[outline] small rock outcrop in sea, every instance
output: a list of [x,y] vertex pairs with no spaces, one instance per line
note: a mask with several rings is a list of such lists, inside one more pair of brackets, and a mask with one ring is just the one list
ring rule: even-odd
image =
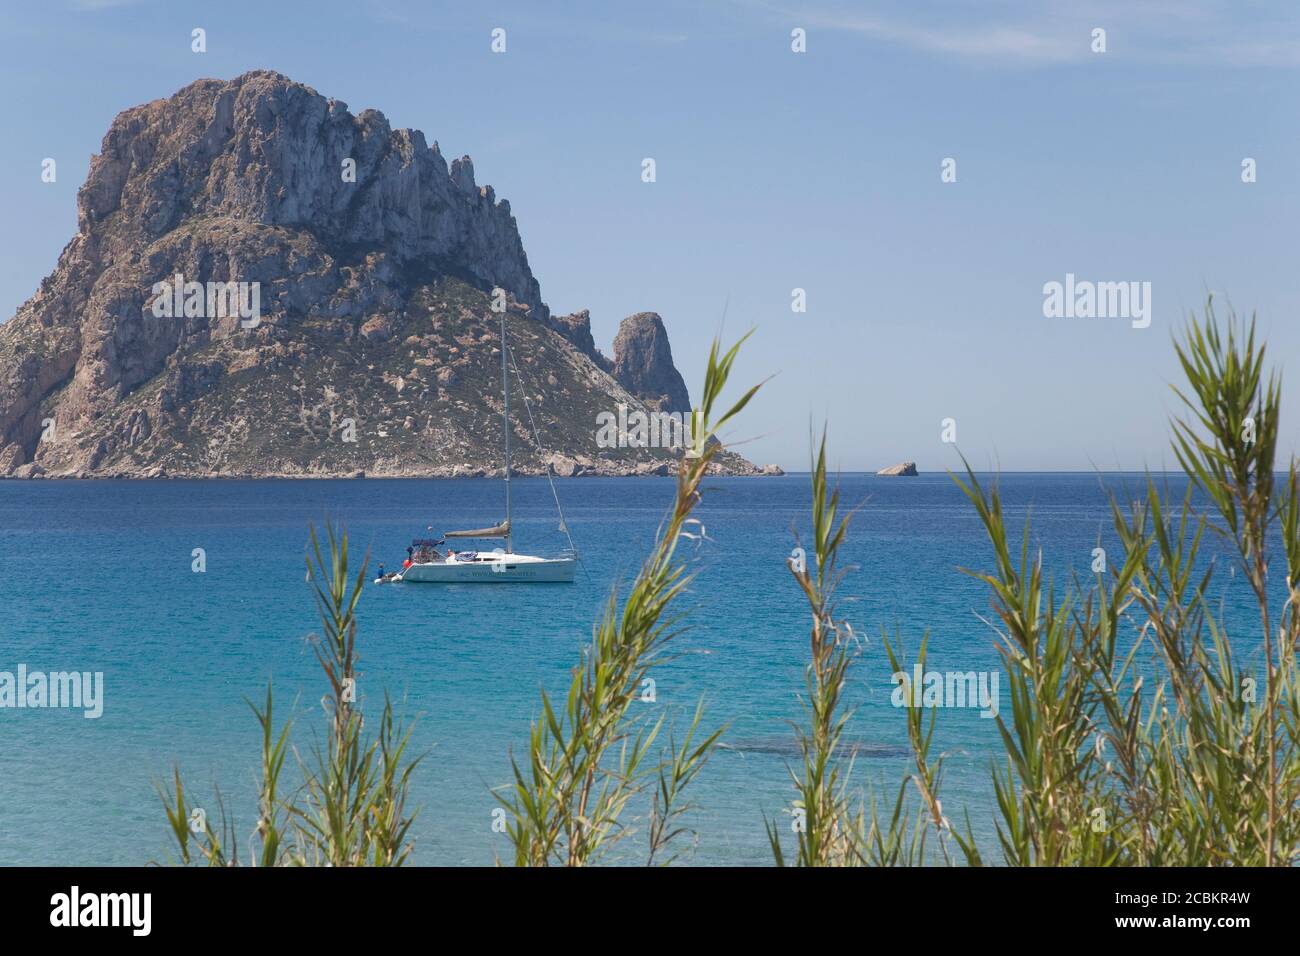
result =
[[[393,129],[378,110],[351,113],[346,105],[271,71],[257,70],[228,81],[200,79],[170,97],[125,110],[114,120],[78,194],[78,230],[34,295],[0,329],[0,477],[495,475],[501,467],[499,302],[505,301],[518,376],[515,398],[527,395],[547,450],[537,447],[523,401],[512,401],[510,422],[517,468],[540,474],[550,463],[566,474],[659,474],[673,465],[681,449],[599,444],[597,416],[618,411],[688,410],[689,398],[658,315],[642,312],[624,321],[609,361],[596,350],[587,313],[552,317],[531,270],[510,205],[478,182],[468,156],[449,161],[416,130]],[[715,462],[720,473],[757,473],[744,457],[724,451]]]
[[880,476],[917,476],[918,473],[915,461],[906,461],[879,470],[875,473]]

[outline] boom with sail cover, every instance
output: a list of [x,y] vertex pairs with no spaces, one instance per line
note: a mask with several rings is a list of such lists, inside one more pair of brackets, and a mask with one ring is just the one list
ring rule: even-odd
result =
[[481,529],[444,532],[444,538],[508,538],[510,534],[510,521],[507,520],[501,524],[493,527]]

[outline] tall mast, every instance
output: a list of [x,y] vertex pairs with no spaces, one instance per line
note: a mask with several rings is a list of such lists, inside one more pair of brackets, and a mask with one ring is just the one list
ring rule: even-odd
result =
[[[504,431],[504,449],[506,500],[506,523],[508,527],[511,520],[511,465],[509,403],[509,383],[507,367],[506,310],[501,312],[501,340],[504,407],[503,421]],[[512,553],[511,535],[507,531],[506,540],[506,553]]]

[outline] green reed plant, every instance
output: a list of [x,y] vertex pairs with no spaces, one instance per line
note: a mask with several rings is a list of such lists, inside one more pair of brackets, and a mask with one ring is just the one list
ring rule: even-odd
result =
[[[1280,377],[1263,371],[1265,347],[1256,341],[1255,326],[1231,316],[1221,329],[1210,300],[1203,320],[1192,319],[1175,347],[1187,384],[1175,390],[1186,410],[1173,424],[1175,454],[1190,480],[1187,492],[1175,501],[1148,477],[1144,497],[1124,505],[1112,497],[1112,520],[1123,554],[1088,586],[1075,582],[1059,594],[1044,580],[1042,552],[1031,552],[1029,521],[1016,548],[1012,547],[997,486],[985,490],[967,465],[965,480],[955,479],[972,502],[993,548],[993,570],[972,573],[988,586],[998,649],[1011,697],[1010,719],[996,718],[1006,761],[991,779],[998,804],[997,833],[1003,862],[1012,865],[1294,865],[1300,858],[1300,687],[1295,650],[1300,637],[1300,483],[1293,457],[1284,482],[1274,473],[1280,411]],[[1234,632],[1211,594],[1217,562],[1201,550],[1207,531],[1221,543],[1233,578],[1240,575],[1251,592],[1258,630]],[[1232,646],[1258,640],[1259,659],[1243,667]],[[1280,538],[1285,577],[1272,568],[1271,543]],[[968,863],[979,864],[980,856],[970,836],[959,842]]]
[[[790,768],[796,795],[790,815],[797,846],[792,862],[802,866],[852,865],[861,862],[866,838],[863,806],[853,807],[848,787],[852,761],[841,763],[843,732],[853,713],[843,702],[846,680],[858,645],[849,622],[837,617],[836,590],[845,573],[838,565],[838,553],[847,531],[848,517],[839,518],[840,490],[829,488],[826,463],[826,435],[824,430],[812,469],[812,554],[795,535],[796,550],[786,562],[808,605],[811,618],[805,704],[810,727],[796,729],[802,759],[800,769]],[[777,821],[765,823],[773,856],[778,867],[787,864]]]
[[540,715],[532,724],[525,757],[511,759],[513,782],[498,791],[508,810],[507,830],[516,866],[581,866],[595,863],[634,828],[624,815],[630,805],[649,790],[653,791],[646,829],[649,863],[669,863],[685,829],[683,792],[709,757],[722,731],[702,732],[703,707],[699,705],[680,744],[673,740],[663,753],[656,745],[666,717],[654,718],[635,709],[645,680],[665,659],[665,647],[680,630],[681,616],[673,610],[693,578],[678,551],[681,540],[701,540],[705,528],[691,513],[700,499],[699,488],[721,446],[716,433],[744,409],[760,386],[752,387],[723,412],[719,402],[743,339],[723,353],[715,340],[709,356],[701,407],[695,414],[694,448],[679,464],[674,502],[643,565],[620,608],[616,589],[612,591],[581,662],[575,667],[565,698],[557,702],[543,690]]
[[[420,758],[406,758],[411,731],[397,718],[386,694],[377,734],[367,734],[356,694],[358,652],[356,608],[366,579],[366,559],[354,579],[350,577],[347,534],[328,525],[325,551],[312,528],[307,568],[323,632],[309,638],[329,687],[322,702],[330,719],[326,742],[313,745],[310,761],[297,759],[302,784],[285,794],[281,783],[290,746],[290,721],[275,733],[271,685],[261,708],[249,702],[263,734],[258,819],[252,839],[252,865],[399,866],[408,861],[412,848],[409,832],[416,814],[407,808],[410,778]],[[174,794],[159,793],[183,863],[200,862],[216,866],[240,864],[236,827],[219,791],[215,795],[218,823],[215,828],[205,813],[194,814],[178,769],[174,769]]]
[[994,550],[995,572],[970,572],[989,587],[999,654],[1011,700],[1011,722],[998,715],[996,722],[1006,756],[1005,774],[993,773],[992,782],[1001,818],[997,832],[1005,861],[1014,865],[1103,864],[1114,861],[1111,820],[1115,812],[1100,786],[1101,767],[1089,747],[1098,704],[1091,693],[1098,661],[1092,623],[1079,615],[1074,592],[1068,592],[1059,600],[1043,579],[1042,554],[1030,550],[1030,525],[1026,522],[1019,548],[1014,552],[1008,538],[1000,496],[995,486],[986,494],[968,467],[968,483],[958,482],[975,506]]
[[[912,768],[899,782],[890,819],[882,824],[873,801],[868,839],[870,863],[877,866],[920,865],[932,862],[953,863],[950,839],[968,860],[978,864],[979,858],[967,817],[967,836],[959,834],[945,815],[940,797],[945,755],[932,756],[938,711],[931,709],[927,715],[924,708],[908,707],[906,713],[908,742],[912,757]],[[893,673],[907,673],[908,665],[902,650],[902,638],[895,633],[894,640],[882,635],[883,645]],[[928,637],[927,633],[921,640],[916,662],[924,673],[927,658]]]
[[[805,705],[809,725],[796,727],[802,765],[790,771],[796,795],[789,813],[796,844],[787,856],[778,822],[765,821],[770,848],[777,866],[843,866],[919,864],[926,859],[931,828],[940,832],[940,852],[947,857],[943,836],[950,830],[937,795],[942,772],[942,758],[933,761],[930,755],[935,717],[932,712],[927,726],[920,710],[908,710],[908,729],[913,748],[913,770],[901,780],[889,818],[882,821],[876,801],[854,800],[851,785],[853,758],[842,739],[854,712],[844,701],[849,674],[860,650],[860,640],[848,620],[839,616],[836,593],[848,568],[840,567],[839,552],[847,534],[851,514],[840,517],[840,493],[830,485],[826,460],[826,434],[824,430],[811,465],[811,556],[795,534],[796,550],[786,563],[809,609],[811,619]],[[896,671],[903,667],[888,637],[883,642]],[[926,644],[922,642],[919,661],[924,662]]]

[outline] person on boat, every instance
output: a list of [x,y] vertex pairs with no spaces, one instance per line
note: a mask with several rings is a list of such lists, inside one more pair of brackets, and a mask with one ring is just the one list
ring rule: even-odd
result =
[[386,577],[383,563],[381,562],[378,567],[378,578],[382,580]]

